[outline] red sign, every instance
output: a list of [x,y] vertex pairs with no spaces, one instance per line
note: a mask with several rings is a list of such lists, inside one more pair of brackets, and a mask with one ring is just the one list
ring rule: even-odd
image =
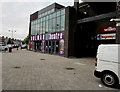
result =
[[110,32],[108,33],[112,32],[116,32],[116,26],[109,26],[105,27],[101,27],[98,29],[98,33],[107,33]]

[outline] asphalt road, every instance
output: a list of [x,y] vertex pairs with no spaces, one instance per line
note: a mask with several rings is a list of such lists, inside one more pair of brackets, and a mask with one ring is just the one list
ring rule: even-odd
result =
[[80,58],[78,59],[74,58],[70,59],[63,57],[55,55],[41,54],[43,53],[29,51],[25,50],[20,50],[19,48],[18,52],[15,48],[12,53],[7,52],[3,52],[2,55],[2,90],[119,90],[114,88],[105,87],[98,78],[94,77],[93,73],[95,66],[94,68],[94,63],[95,59],[93,58]]

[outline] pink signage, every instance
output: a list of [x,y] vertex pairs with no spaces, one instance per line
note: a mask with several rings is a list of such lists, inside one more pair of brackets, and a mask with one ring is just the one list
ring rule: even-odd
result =
[[45,40],[55,40],[64,39],[64,32],[62,31],[60,32],[55,32],[46,34],[34,35],[31,36],[31,41]]

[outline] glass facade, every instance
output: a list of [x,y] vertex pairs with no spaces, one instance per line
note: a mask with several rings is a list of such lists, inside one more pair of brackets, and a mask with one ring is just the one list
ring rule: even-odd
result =
[[44,13],[38,15],[38,19],[37,19],[33,21],[31,21],[31,39],[32,49],[35,50],[40,50],[38,51],[43,52],[53,54],[58,54],[63,55],[64,53],[64,37],[65,21],[65,9],[60,10],[55,12],[55,9],[51,9]]
[[[44,13],[39,16],[43,16],[45,17],[41,17],[31,22],[31,35],[35,35],[49,33],[53,32],[64,31],[65,19],[65,9],[61,10],[60,10],[56,12],[52,13],[48,14],[50,13],[45,13],[45,16],[43,15]],[[54,11],[53,9],[52,12]]]

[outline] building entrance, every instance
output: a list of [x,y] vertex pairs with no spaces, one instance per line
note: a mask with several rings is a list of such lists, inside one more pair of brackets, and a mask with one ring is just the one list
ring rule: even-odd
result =
[[45,48],[46,53],[53,54],[59,54],[59,40],[48,40],[50,41],[46,41],[46,50]]

